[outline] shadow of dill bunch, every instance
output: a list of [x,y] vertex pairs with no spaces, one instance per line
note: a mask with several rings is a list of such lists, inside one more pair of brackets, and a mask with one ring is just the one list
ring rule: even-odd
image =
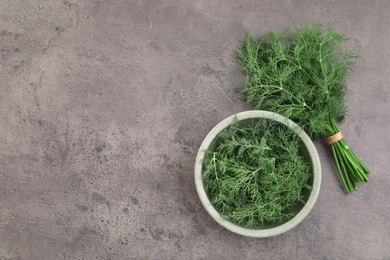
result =
[[215,209],[226,219],[236,224],[246,227],[255,228],[263,224],[280,223],[293,217],[296,213],[293,209],[298,205],[304,205],[302,190],[311,188],[308,182],[310,175],[308,165],[301,154],[301,141],[296,133],[279,123],[266,119],[261,119],[248,125],[240,127],[235,123],[220,133],[214,151],[207,151],[204,162],[203,180],[206,192]]

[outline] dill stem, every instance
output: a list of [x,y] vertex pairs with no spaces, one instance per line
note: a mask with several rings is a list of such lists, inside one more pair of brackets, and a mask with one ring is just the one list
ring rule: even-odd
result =
[[351,184],[351,181],[349,177],[348,173],[345,167],[344,163],[342,159],[341,152],[339,149],[335,149],[336,151],[336,153],[340,163],[342,171],[344,172],[344,176],[346,180],[347,185],[350,193],[351,191],[352,193],[353,188]]
[[[350,148],[344,138],[338,141],[338,142],[331,144],[332,153],[336,163],[337,169],[339,173],[342,182],[347,193],[351,192],[351,186],[352,184],[354,189],[358,189],[357,183],[361,181],[369,181],[368,177],[365,175],[369,173],[368,168],[362,164],[355,154]],[[329,117],[330,127],[328,130],[328,136],[335,134],[339,132],[338,128],[333,117]]]
[[338,171],[340,178],[342,182],[343,186],[347,193],[351,192],[349,191],[347,186],[341,169],[338,160],[334,145],[331,145],[331,148],[333,156],[335,161],[336,167]]
[[216,156],[215,158],[216,153],[214,152],[213,151],[213,155],[212,162],[213,160],[214,171],[216,179],[217,180],[219,180],[217,172],[216,161]]
[[358,169],[356,167],[355,170],[351,164],[352,161],[347,158],[345,152],[344,154],[342,150],[340,150],[340,154],[344,163],[346,167],[347,173],[352,181],[352,183],[355,189],[357,189],[358,188],[356,183],[361,181],[363,180],[359,173]]
[[272,87],[273,88],[277,90],[275,91],[280,91],[285,93],[289,95],[294,99],[300,104],[297,104],[305,107],[306,107],[311,110],[311,108],[306,104],[307,103],[297,98],[291,93],[285,89],[284,90],[283,85],[280,81],[280,85],[279,86],[273,85],[268,85],[268,87]]

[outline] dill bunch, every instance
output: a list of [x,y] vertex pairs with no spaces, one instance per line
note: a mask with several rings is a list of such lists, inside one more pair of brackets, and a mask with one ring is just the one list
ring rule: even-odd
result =
[[312,188],[307,182],[310,176],[308,164],[301,155],[301,142],[297,134],[280,123],[266,119],[262,119],[240,128],[236,123],[219,133],[214,151],[207,151],[204,161],[203,179],[206,192],[212,204],[223,217],[232,222],[245,227],[256,228],[263,224],[280,223],[291,218],[297,213],[294,209],[298,205],[304,205],[302,190]]
[[[269,110],[280,114],[296,122],[314,139],[318,139],[323,136],[330,137],[340,132],[335,122],[340,122],[345,118],[347,110],[345,99],[347,90],[345,82],[346,75],[358,54],[357,48],[352,46],[347,38],[332,28],[325,28],[319,24],[293,27],[286,32],[274,33],[269,33],[258,39],[253,39],[249,32],[246,40],[236,53],[240,68],[244,74],[244,82],[239,91],[246,101],[255,105],[257,109]],[[358,188],[357,182],[368,181],[367,175],[369,171],[351,150],[343,138],[331,144],[331,149],[341,181],[346,192],[349,193]]]

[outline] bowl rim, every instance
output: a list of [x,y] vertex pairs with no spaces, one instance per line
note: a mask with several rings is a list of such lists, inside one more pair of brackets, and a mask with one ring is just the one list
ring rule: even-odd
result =
[[[249,237],[253,237],[262,238],[274,236],[281,234],[290,230],[299,224],[309,213],[316,201],[320,190],[321,180],[321,165],[318,153],[310,137],[306,134],[304,130],[291,120],[283,116],[273,112],[261,110],[251,110],[234,114],[226,118],[216,125],[208,134],[203,141],[198,151],[195,163],[194,173],[196,190],[202,204],[208,213],[214,220],[225,228],[237,234]],[[233,123],[235,120],[240,121],[248,119],[255,119],[260,118],[274,120],[285,125],[294,131],[300,137],[307,149],[313,165],[313,183],[308,200],[302,209],[290,220],[278,226],[267,229],[263,229],[259,230],[246,228],[237,225],[223,218],[213,206],[209,200],[203,185],[202,172],[202,166],[205,152],[218,134],[224,129]]]

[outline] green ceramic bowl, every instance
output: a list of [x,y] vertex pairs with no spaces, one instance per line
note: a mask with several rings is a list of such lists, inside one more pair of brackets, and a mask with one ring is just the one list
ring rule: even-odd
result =
[[[309,213],[315,203],[319,193],[321,181],[321,169],[319,157],[316,149],[313,143],[307,134],[296,124],[292,121],[278,114],[267,111],[255,110],[238,113],[225,119],[213,128],[206,137],[201,145],[196,158],[195,167],[195,181],[197,192],[202,203],[206,210],[214,220],[227,229],[233,232],[244,236],[253,237],[269,237],[281,234],[290,230],[299,224]],[[203,160],[205,155],[205,151],[215,149],[218,134],[224,129],[233,123],[236,117],[239,125],[244,125],[254,120],[263,119],[267,119],[274,120],[285,125],[297,133],[303,144],[303,148],[302,152],[310,167],[311,176],[308,180],[312,187],[311,191],[305,190],[303,194],[306,203],[302,206],[298,206],[294,209],[295,216],[283,223],[276,225],[274,224],[264,225],[256,229],[245,228],[230,222],[222,217],[212,205],[205,191],[202,178],[203,168]]]

